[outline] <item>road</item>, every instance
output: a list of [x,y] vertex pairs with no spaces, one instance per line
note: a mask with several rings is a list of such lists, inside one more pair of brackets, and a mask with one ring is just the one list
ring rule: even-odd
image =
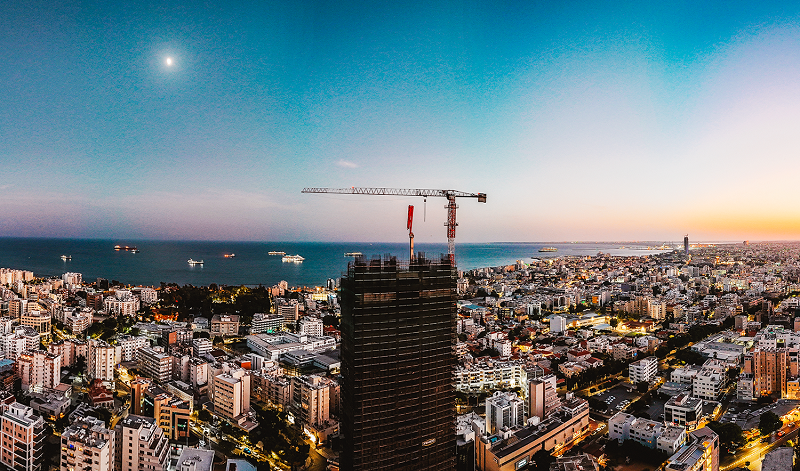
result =
[[747,462],[753,463],[757,461],[767,453],[773,449],[783,445],[791,438],[798,437],[798,427],[791,427],[788,424],[780,429],[786,434],[779,438],[772,443],[766,443],[758,442],[756,446],[745,450],[743,456],[736,456],[736,461],[724,466],[720,465],[720,471],[726,471],[736,467],[743,466]]

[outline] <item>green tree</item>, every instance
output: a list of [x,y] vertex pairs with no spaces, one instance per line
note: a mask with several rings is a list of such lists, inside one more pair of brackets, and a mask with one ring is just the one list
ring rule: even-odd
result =
[[610,319],[609,323],[613,329],[617,327],[619,323],[619,319],[616,317],[614,317]]
[[759,430],[761,434],[765,436],[770,434],[778,430],[782,426],[782,422],[779,416],[777,416],[774,412],[768,411],[761,414],[759,422]]
[[638,392],[643,393],[647,392],[649,389],[649,383],[646,381],[641,381],[637,384],[637,388]]
[[732,449],[743,443],[744,439],[741,427],[733,423],[721,423],[716,421],[708,422],[708,427],[719,435],[720,445],[728,449]]
[[76,359],[75,368],[78,372],[82,373],[85,372],[86,368],[86,359],[84,355],[78,355]]
[[199,421],[204,422],[210,422],[212,419],[212,415],[208,410],[204,409],[200,409],[198,412],[197,417]]

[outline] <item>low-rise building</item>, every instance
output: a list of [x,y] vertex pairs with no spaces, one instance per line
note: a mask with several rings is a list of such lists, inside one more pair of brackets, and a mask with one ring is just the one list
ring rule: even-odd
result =
[[626,440],[631,440],[652,449],[657,449],[672,455],[686,440],[686,434],[684,428],[671,425],[665,425],[661,423],[620,412],[613,416],[608,423],[610,440],[616,440],[621,443]]
[[707,427],[703,427],[688,434],[688,443],[682,447],[674,454],[669,458],[665,467],[665,471],[719,471],[719,441],[718,437],[712,430]]
[[212,336],[221,336],[225,337],[230,336],[237,336],[239,331],[239,315],[230,315],[226,314],[224,315],[213,315],[211,322],[211,328],[210,332]]
[[687,394],[680,394],[671,398],[665,403],[664,410],[664,418],[665,422],[686,427],[690,429],[696,425],[702,414],[703,399],[695,398]]

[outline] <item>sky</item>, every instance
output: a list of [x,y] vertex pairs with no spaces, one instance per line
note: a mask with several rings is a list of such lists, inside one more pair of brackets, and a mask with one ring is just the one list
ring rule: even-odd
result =
[[692,240],[800,240],[800,214],[795,189],[800,167],[800,5],[795,2],[554,2],[550,1],[306,2],[59,2],[11,0],[0,5],[0,236],[156,239],[302,241],[405,241],[407,205],[416,205],[414,231],[417,242],[445,242],[443,198],[301,194],[303,187],[379,187],[448,189],[487,194],[486,205],[467,198],[459,199],[457,242],[623,240],[680,241],[686,232]]

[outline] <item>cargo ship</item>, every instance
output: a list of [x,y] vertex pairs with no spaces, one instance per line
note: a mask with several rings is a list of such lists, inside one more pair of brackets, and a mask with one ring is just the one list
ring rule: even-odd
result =
[[303,256],[297,255],[286,255],[282,257],[282,261],[285,262],[300,263],[304,261],[305,260]]
[[556,252],[559,250],[555,247],[542,247],[542,248],[537,251],[539,252]]
[[282,251],[271,251],[267,253],[270,255],[282,255],[280,256],[286,255],[286,253]]
[[347,252],[343,254],[346,257],[354,257],[360,256],[364,255],[360,252]]
[[202,265],[204,264],[204,260],[196,261],[190,258],[187,262],[191,265],[193,266],[198,265]]
[[71,255],[62,255],[61,258],[64,261],[71,261],[72,259]]

